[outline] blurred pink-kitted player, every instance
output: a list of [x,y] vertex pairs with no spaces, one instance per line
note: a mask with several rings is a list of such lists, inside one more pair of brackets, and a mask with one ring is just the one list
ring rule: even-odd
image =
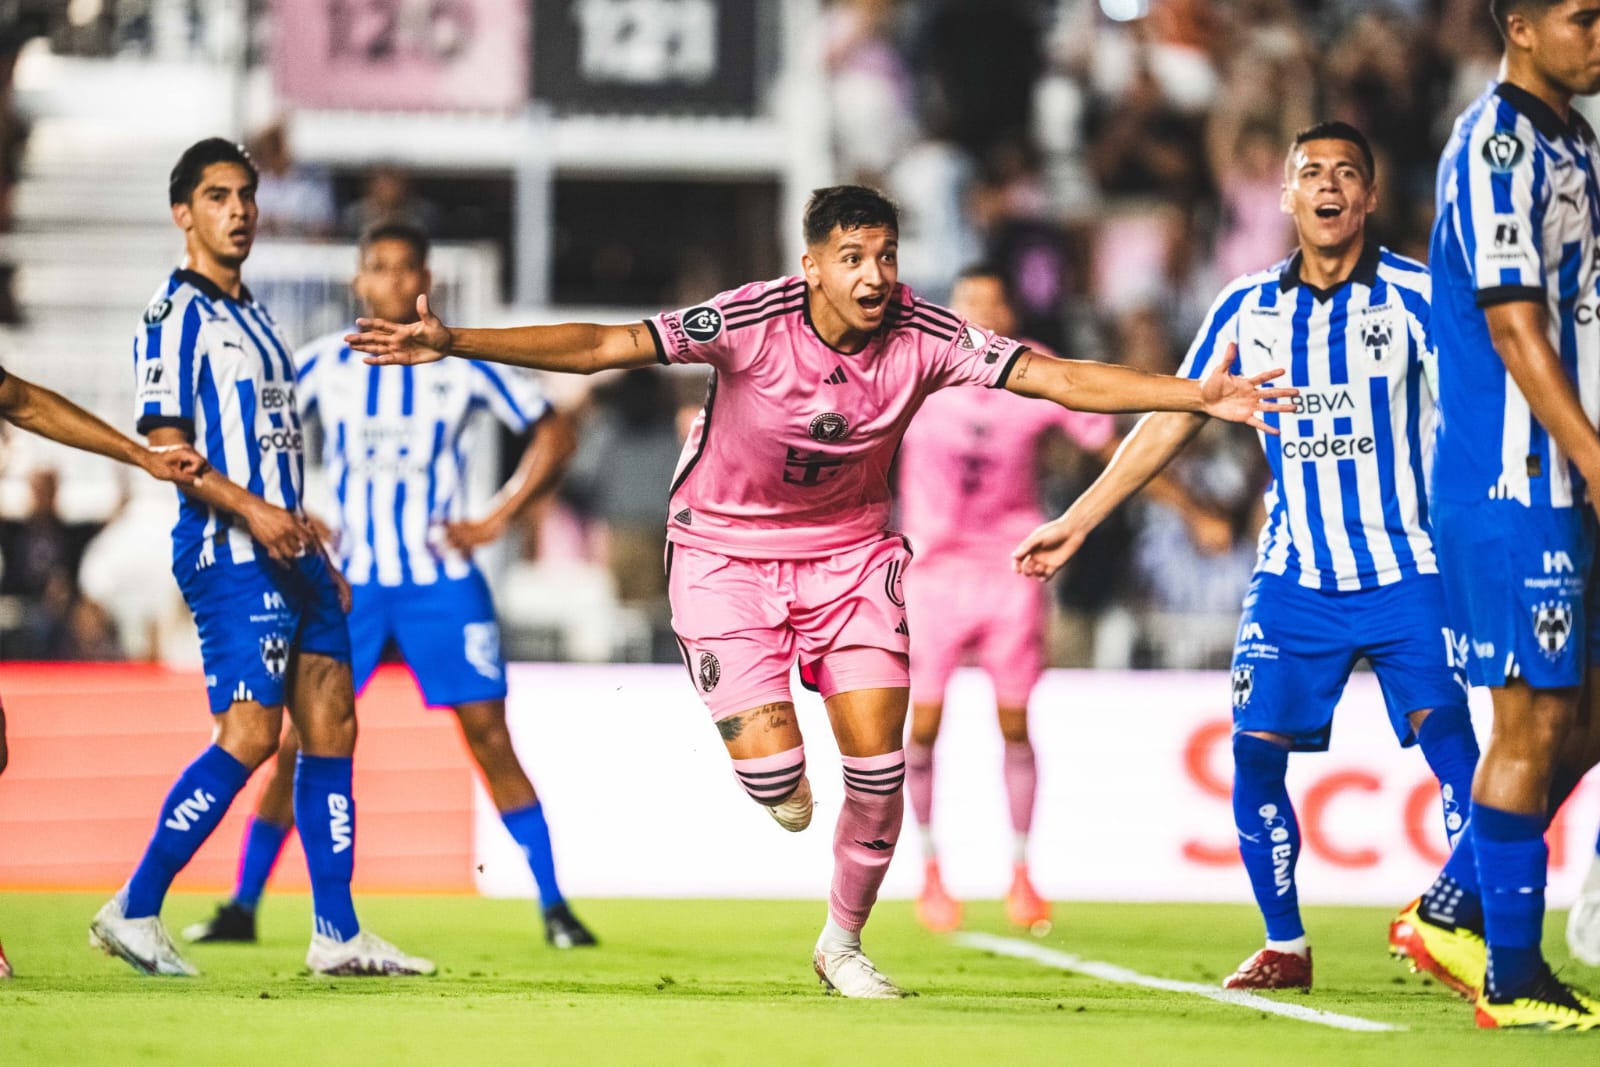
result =
[[824,698],[844,767],[845,796],[834,833],[834,870],[826,924],[812,955],[824,987],[852,997],[887,998],[905,996],[862,952],[860,937],[899,837],[903,806],[903,735],[908,704],[908,635],[902,578],[911,555],[903,537],[889,529],[889,467],[908,424],[927,395],[950,385],[989,386],[1085,410],[1186,409],[1264,427],[1261,413],[1285,409],[1293,390],[1261,387],[1274,374],[1242,379],[1220,369],[1202,383],[1044,356],[920,299],[897,282],[898,213],[878,192],[856,185],[816,190],[805,209],[803,275],[747,285],[692,308],[625,325],[570,324],[496,329],[449,329],[419,300],[419,321],[405,325],[366,319],[348,340],[374,363],[422,363],[453,355],[573,373],[642,367],[654,362],[707,364],[713,371],[705,408],[695,421],[672,487],[667,519],[669,596],[684,661],[732,759],[736,781],[787,830],[803,830],[813,813],[802,740],[787,679],[796,661]]
[[[1012,882],[1006,898],[1008,918],[1024,928],[1049,919],[1051,906],[1033,888],[1027,865],[1027,846],[1036,794],[1037,771],[1027,723],[1028,699],[1043,670],[1047,592],[1041,584],[1013,572],[1009,548],[1042,521],[1037,487],[1040,452],[1047,438],[1060,433],[1086,452],[1100,453],[1114,438],[1113,416],[1032,403],[1002,390],[947,390],[930,397],[907,431],[898,467],[900,520],[917,553],[916,575],[905,584],[908,613],[913,625],[910,649],[912,720],[905,754],[908,792],[922,841],[925,874],[915,913],[924,926],[941,933],[960,927],[962,905],[944,889],[931,826],[935,743],[941,725],[946,688],[953,672],[967,652],[992,680],[1004,746],[1004,778],[1015,841]],[[952,292],[951,310],[981,327],[1008,336],[1017,328],[1001,273],[981,264],[963,271]]]

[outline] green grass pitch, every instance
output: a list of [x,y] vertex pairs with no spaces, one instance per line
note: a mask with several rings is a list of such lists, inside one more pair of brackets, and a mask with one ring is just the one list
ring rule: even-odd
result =
[[[921,996],[904,1002],[853,1002],[820,995],[808,954],[821,918],[820,903],[786,901],[583,901],[577,908],[604,941],[600,949],[563,953],[545,948],[529,902],[446,897],[370,897],[360,901],[364,923],[409,950],[436,957],[442,974],[429,980],[313,980],[303,969],[310,909],[304,896],[269,897],[263,913],[261,945],[193,948],[202,979],[148,979],[86,947],[86,925],[102,898],[88,895],[0,894],[0,935],[19,977],[0,986],[0,1064],[346,1065],[384,1062],[449,1064],[656,1063],[739,1064],[1112,1064],[1323,1065],[1600,1064],[1600,1035],[1479,1033],[1467,1004],[1389,961],[1385,954],[1386,911],[1354,908],[1308,908],[1319,986],[1311,994],[1270,994],[1277,1000],[1404,1027],[1404,1033],[1352,1033],[1177,993],[1114,984],[972,949],[918,928],[905,901],[881,904],[867,933],[867,949],[886,973]],[[967,929],[999,934],[1157,977],[1214,984],[1259,942],[1259,919],[1244,906],[1066,904],[1049,936],[1035,939],[1007,928],[998,904],[969,903]],[[1546,931],[1553,962],[1574,982],[1600,991],[1600,972],[1568,962],[1555,912]],[[164,912],[173,930],[210,913],[211,898],[177,894]]]

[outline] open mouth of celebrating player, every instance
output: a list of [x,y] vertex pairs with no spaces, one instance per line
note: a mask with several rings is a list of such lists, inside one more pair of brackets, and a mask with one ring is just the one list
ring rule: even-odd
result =
[[1340,217],[1345,211],[1345,206],[1341,204],[1331,202],[1318,205],[1315,209],[1315,213],[1319,218],[1328,219],[1334,219]]

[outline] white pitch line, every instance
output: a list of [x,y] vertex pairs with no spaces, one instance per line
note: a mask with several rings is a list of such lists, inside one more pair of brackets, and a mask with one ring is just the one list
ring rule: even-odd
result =
[[1349,1031],[1372,1032],[1400,1031],[1406,1028],[1376,1021],[1288,1004],[1247,992],[1145,975],[1110,963],[1088,960],[1018,939],[978,933],[958,934],[955,940],[963,946],[1041,963],[1061,970],[1085,975],[1109,982],[1195,995],[1219,1002]]

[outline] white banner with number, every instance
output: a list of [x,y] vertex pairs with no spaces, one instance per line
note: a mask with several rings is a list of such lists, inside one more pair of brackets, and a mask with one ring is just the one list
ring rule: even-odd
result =
[[[515,743],[546,806],[564,889],[573,896],[712,897],[825,897],[829,884],[832,827],[842,795],[838,757],[819,697],[794,686],[818,810],[812,827],[799,835],[784,832],[736,786],[723,746],[681,666],[522,664],[511,667],[510,721]],[[1229,795],[1231,776],[1229,677],[1224,673],[1051,671],[1034,693],[1031,721],[1039,768],[1039,795],[1034,825],[1033,872],[1041,893],[1060,900],[1250,901],[1249,884],[1238,858]],[[1399,906],[1426,887],[1446,854],[1438,789],[1418,749],[1398,749],[1373,675],[1357,674],[1337,712],[1331,751],[1291,756],[1290,781],[1304,840],[1297,880],[1303,902]],[[961,897],[998,898],[1009,884],[1011,836],[1002,776],[1002,750],[986,676],[968,668],[953,680],[936,758],[934,821],[945,882]],[[1570,903],[1590,862],[1600,813],[1600,789],[1593,775],[1569,802],[1551,835],[1551,906]],[[476,816],[477,886],[487,895],[533,895],[526,867],[480,788]],[[888,897],[912,897],[919,887],[921,863],[908,805],[906,830],[883,892]],[[1487,694],[1479,689],[1472,704],[1480,738],[1488,736]]]

